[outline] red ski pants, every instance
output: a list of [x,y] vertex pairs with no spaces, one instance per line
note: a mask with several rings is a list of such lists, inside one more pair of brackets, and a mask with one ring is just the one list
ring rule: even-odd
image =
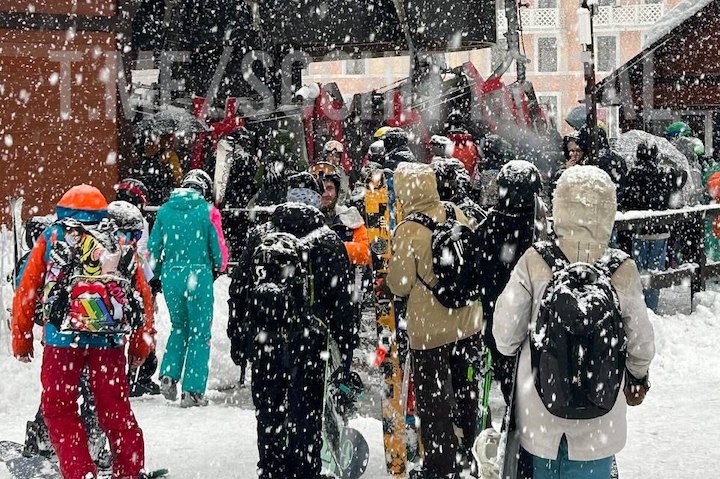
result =
[[87,434],[78,412],[78,386],[81,372],[86,364],[89,370],[90,385],[94,395],[99,424],[108,436],[113,457],[113,479],[136,479],[144,465],[144,445],[142,432],[132,412],[128,396],[128,385],[126,377],[126,360],[123,348],[62,348],[47,346],[44,351],[41,378],[43,388],[41,404],[52,444],[57,454],[63,479],[82,479],[89,473],[98,474],[89,452]]

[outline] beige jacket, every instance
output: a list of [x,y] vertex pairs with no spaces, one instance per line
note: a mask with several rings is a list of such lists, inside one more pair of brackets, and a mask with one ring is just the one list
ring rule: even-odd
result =
[[[626,402],[621,390],[613,409],[602,417],[590,420],[569,420],[553,416],[547,411],[536,390],[531,368],[528,333],[532,329],[539,310],[540,302],[551,279],[551,270],[536,250],[530,248],[518,262],[505,289],[498,300],[494,316],[493,332],[500,353],[513,356],[522,347],[517,379],[516,408],[522,446],[534,456],[555,460],[562,436],[566,434],[570,459],[583,461],[605,458],[618,453],[626,444]],[[597,168],[588,166],[576,166],[566,171],[559,180],[554,194],[553,207],[556,233],[561,250],[570,261],[579,261],[595,264],[605,251],[612,231],[616,209],[615,187],[608,175]],[[628,259],[611,278],[618,294],[627,337],[627,369],[638,379],[646,376],[655,351],[653,329],[649,321],[638,270],[634,262]]]
[[[479,301],[473,306],[456,309],[447,309],[438,302],[432,292],[417,279],[418,274],[431,286],[438,281],[432,272],[431,232],[426,228],[414,222],[406,221],[399,224],[393,235],[392,244],[393,255],[389,267],[387,283],[394,295],[407,298],[407,325],[410,347],[417,350],[433,349],[468,337],[482,330],[482,307]],[[439,222],[444,222],[446,216],[445,209],[439,198],[434,171],[427,165],[415,163],[401,163],[396,170],[394,176],[394,188],[398,199],[406,216],[415,213],[422,213]],[[455,206],[456,219],[465,225],[469,224],[468,218]]]

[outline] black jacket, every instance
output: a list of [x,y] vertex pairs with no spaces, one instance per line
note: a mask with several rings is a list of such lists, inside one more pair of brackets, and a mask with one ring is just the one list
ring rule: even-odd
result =
[[[687,178],[686,174],[676,169],[658,165],[656,158],[649,158],[644,160],[639,158],[636,164],[628,173],[626,185],[618,208],[622,211],[644,211],[651,210],[658,211],[670,209],[671,198],[674,194],[678,194]],[[646,228],[640,234],[659,234],[668,232],[668,226],[655,226]]]
[[522,255],[533,244],[535,228],[535,208],[513,209],[509,208],[503,209],[495,207],[489,210],[486,220],[478,227],[477,232],[479,236],[480,272],[481,297],[485,322],[485,339],[488,346],[495,350],[495,344],[492,334],[493,316],[497,299],[508,282],[512,271]]
[[[308,206],[296,204],[283,204],[278,207],[273,214],[270,222],[259,226],[251,232],[247,247],[240,258],[238,267],[234,270],[230,287],[228,335],[231,341],[233,360],[238,364],[247,350],[247,341],[253,339],[245,337],[246,323],[253,320],[247,313],[250,309],[248,293],[252,279],[251,271],[252,253],[264,235],[272,231],[290,233],[305,242],[310,252],[310,265],[312,269],[314,300],[311,306],[313,315],[326,325],[331,336],[339,346],[345,370],[349,370],[357,336],[354,307],[351,300],[352,275],[350,262],[344,245],[338,236],[324,224],[324,217],[320,211]],[[306,344],[312,349],[322,350],[326,347],[323,341]]]

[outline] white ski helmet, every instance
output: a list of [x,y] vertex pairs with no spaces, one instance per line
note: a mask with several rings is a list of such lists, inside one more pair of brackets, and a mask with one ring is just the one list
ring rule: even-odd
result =
[[115,223],[119,230],[124,232],[129,231],[142,231],[144,227],[144,221],[141,210],[136,206],[126,201],[114,201],[109,204],[107,209],[108,215]]
[[193,169],[186,174],[181,185],[184,188],[193,188],[200,192],[207,202],[213,202],[214,198],[214,186],[213,181],[208,173],[201,169]]

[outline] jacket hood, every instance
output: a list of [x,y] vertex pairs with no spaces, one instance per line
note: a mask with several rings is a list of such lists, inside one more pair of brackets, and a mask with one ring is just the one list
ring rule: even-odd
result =
[[553,198],[554,230],[562,246],[570,244],[589,250],[602,248],[603,252],[608,245],[613,229],[617,207],[616,202],[616,187],[607,173],[594,166],[575,166],[566,170],[560,177],[557,183]]
[[422,212],[440,203],[440,199],[437,187],[437,183],[435,173],[431,166],[426,164],[404,162],[399,164],[394,175],[394,188],[398,199],[402,205],[405,215]]
[[285,203],[278,206],[272,215],[271,220],[274,227],[279,231],[292,234],[298,237],[302,237],[307,235],[311,232],[325,226],[324,217],[320,210],[311,206],[299,203]]
[[68,190],[59,201],[56,206],[56,212],[58,219],[71,218],[84,223],[97,223],[107,216],[107,210],[108,204],[103,194],[95,187],[86,184],[82,184],[73,187]]
[[189,188],[178,188],[173,190],[166,204],[171,208],[177,210],[187,210],[203,206],[209,206],[205,199],[203,197],[197,190]]
[[334,223],[337,224],[341,224],[346,227],[352,229],[356,229],[364,224],[364,220],[356,207],[350,207],[339,205],[335,208],[336,217]]

